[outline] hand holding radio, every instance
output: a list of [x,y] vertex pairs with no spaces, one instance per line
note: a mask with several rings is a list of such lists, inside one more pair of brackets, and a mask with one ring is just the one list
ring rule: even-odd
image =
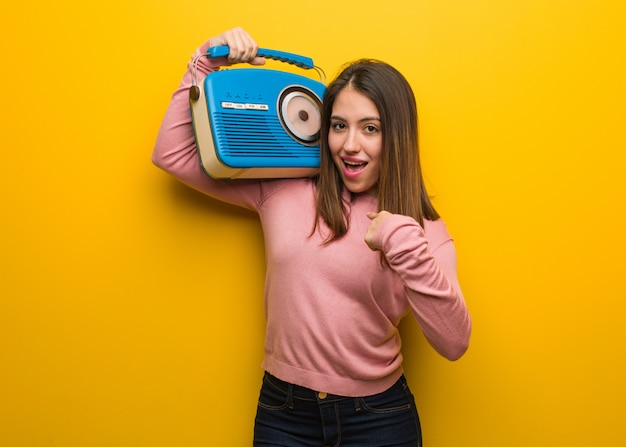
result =
[[257,56],[258,46],[256,42],[247,31],[240,27],[235,28],[225,31],[217,36],[211,38],[211,46],[229,46],[229,53],[227,57],[228,62],[232,64],[239,63],[248,63],[252,65],[264,65],[266,61],[263,57]]

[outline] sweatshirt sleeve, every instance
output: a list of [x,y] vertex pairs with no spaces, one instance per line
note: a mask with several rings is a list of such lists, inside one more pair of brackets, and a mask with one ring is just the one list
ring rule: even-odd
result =
[[402,278],[411,308],[427,340],[439,354],[450,360],[455,360],[461,357],[468,349],[471,330],[471,319],[458,281],[456,269],[456,254],[453,242],[441,221],[433,223],[433,235],[428,237],[422,227],[412,218],[399,215],[392,215],[382,223],[374,236],[374,245],[382,250],[390,266]]
[[[210,46],[209,40],[197,49],[188,63],[186,72],[178,87],[172,95],[171,100],[160,127],[152,156],[152,160],[154,164],[194,189],[220,200],[249,209],[255,209],[261,200],[261,182],[254,180],[221,180],[213,179],[204,172],[201,167],[196,145],[189,102],[189,89],[192,84],[192,76],[193,58],[205,53]],[[197,66],[197,78],[199,83],[208,73],[218,70],[221,66],[228,65],[226,58],[199,58]]]

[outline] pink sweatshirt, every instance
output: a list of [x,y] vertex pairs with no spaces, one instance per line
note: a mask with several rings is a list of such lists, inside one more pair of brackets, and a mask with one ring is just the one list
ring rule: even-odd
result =
[[[390,267],[381,266],[378,252],[371,250],[363,240],[370,222],[366,214],[370,211],[378,211],[377,199],[366,194],[354,195],[350,200],[349,232],[346,236],[328,245],[323,245],[328,229],[323,223],[320,230],[311,235],[315,217],[314,182],[308,179],[260,180],[214,180],[202,172],[196,150],[188,99],[191,76],[189,69],[174,94],[161,126],[153,155],[154,163],[190,186],[217,199],[256,211],[260,217],[265,237],[267,271],[265,293],[267,327],[263,368],[282,380],[316,390],[346,396],[365,396],[383,392],[403,374],[400,336],[397,327],[401,319],[409,313],[413,314],[430,344],[444,357],[454,360],[463,355],[469,344],[471,322],[457,278],[455,248],[443,221],[426,221],[423,229],[414,219],[396,214],[384,221],[375,235],[375,244],[386,256]],[[226,63],[225,59],[203,59],[199,67],[200,77]],[[204,53],[209,45],[207,41],[195,54]]]

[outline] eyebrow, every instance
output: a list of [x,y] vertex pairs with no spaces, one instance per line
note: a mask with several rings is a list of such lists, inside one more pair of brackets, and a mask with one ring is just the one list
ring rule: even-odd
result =
[[[376,121],[380,122],[382,120],[378,117],[374,116],[370,117],[364,117],[358,120],[359,124],[361,122],[372,121]],[[346,121],[346,119],[341,117],[341,116],[334,115],[329,118],[332,120],[337,120]]]

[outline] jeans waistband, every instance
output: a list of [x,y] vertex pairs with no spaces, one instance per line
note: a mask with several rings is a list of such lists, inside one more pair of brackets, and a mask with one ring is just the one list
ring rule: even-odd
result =
[[281,380],[277,377],[270,374],[271,373],[265,372],[265,379],[268,384],[286,394],[291,394],[291,396],[298,399],[315,400],[321,397],[326,401],[330,398],[339,399],[345,399],[345,397],[313,390],[299,385],[295,385],[291,383]]
[[[274,376],[267,372],[265,372],[265,376],[264,378],[269,385],[282,392],[295,398],[310,400],[317,400],[319,399],[327,401],[331,400],[350,399],[354,399],[349,397],[327,393],[322,391],[317,391],[301,386],[284,381]],[[396,386],[401,386],[403,381],[405,381],[404,374],[394,385],[392,388]]]
[[326,401],[341,399],[351,399],[345,396],[336,395],[320,391],[316,391],[305,387],[286,382],[274,376],[267,372],[265,372],[265,379],[270,385],[286,394],[290,394],[294,398],[310,400],[315,400],[322,399]]

